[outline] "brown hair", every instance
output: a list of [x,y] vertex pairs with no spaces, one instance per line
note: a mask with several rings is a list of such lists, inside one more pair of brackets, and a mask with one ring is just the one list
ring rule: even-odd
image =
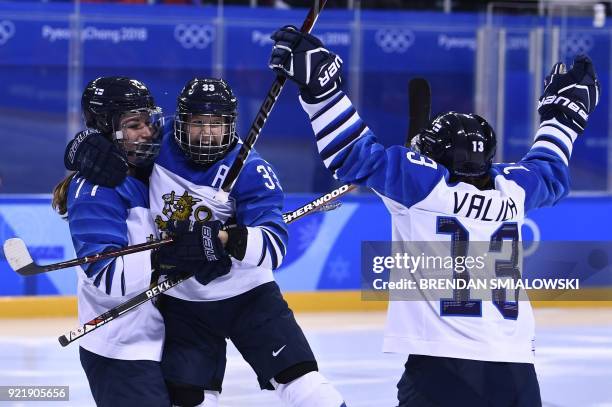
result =
[[60,215],[64,216],[67,212],[67,196],[70,183],[73,178],[76,174],[76,171],[67,176],[60,182],[54,187],[53,193],[52,206],[55,211]]

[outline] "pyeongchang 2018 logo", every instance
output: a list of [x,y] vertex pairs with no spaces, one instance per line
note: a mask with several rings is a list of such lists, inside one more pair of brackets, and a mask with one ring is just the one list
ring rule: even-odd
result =
[[377,45],[386,53],[404,53],[414,44],[415,36],[411,30],[403,29],[378,29],[375,34],[375,40]]
[[188,49],[205,49],[212,43],[215,38],[215,28],[209,25],[185,24],[178,24],[174,30],[174,37],[176,41],[180,43],[183,48]]
[[7,20],[4,20],[0,21],[0,45],[3,45],[7,43],[10,38],[14,36],[16,30],[13,22]]

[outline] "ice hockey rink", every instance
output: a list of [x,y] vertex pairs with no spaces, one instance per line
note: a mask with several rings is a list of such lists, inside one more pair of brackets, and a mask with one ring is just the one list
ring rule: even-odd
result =
[[[544,406],[553,407],[612,407],[612,308],[538,308],[536,312],[537,327],[536,364]],[[320,369],[339,389],[346,398],[348,407],[396,406],[395,385],[402,373],[405,356],[381,353],[382,332],[385,316],[384,312],[298,313],[298,318],[318,358]],[[74,327],[76,320],[69,318],[51,319],[0,319],[0,385],[45,385],[69,386],[70,402],[44,402],[53,406],[95,406],[78,359],[78,346],[74,344],[62,349],[57,341],[57,336]],[[281,406],[274,394],[268,391],[260,391],[254,374],[235,348],[229,346],[228,364],[220,406],[228,407],[249,406],[254,407]],[[1,402],[0,405],[15,406],[43,405],[43,402]]]

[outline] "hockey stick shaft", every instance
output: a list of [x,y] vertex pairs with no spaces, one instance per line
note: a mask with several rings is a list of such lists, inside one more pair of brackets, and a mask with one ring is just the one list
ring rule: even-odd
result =
[[[25,276],[31,276],[57,270],[95,262],[148,250],[151,250],[173,242],[171,238],[155,240],[140,244],[128,246],[123,248],[47,265],[39,265],[34,262],[23,240],[17,238],[7,239],[4,245],[4,251],[10,266],[19,274]],[[343,190],[346,186],[337,189],[313,201],[294,211],[283,213],[283,220],[287,223],[291,222],[307,214],[317,211],[330,210],[335,209],[335,207],[327,207],[324,205],[349,192]],[[295,214],[300,211],[299,217]]]
[[288,224],[294,221],[321,209],[322,206],[356,189],[357,185],[344,185],[340,187],[322,196],[321,196],[297,209],[283,214],[283,221]]
[[431,91],[430,86],[427,80],[423,78],[418,77],[410,80],[409,85],[409,127],[407,137],[404,145],[409,148],[413,138],[429,124],[431,108]]
[[138,244],[74,259],[47,265],[37,265],[32,259],[23,240],[17,238],[13,238],[7,240],[4,244],[4,252],[10,266],[18,273],[25,276],[34,275],[52,271],[95,262],[118,257],[143,251],[154,249],[173,242],[171,238],[155,240],[148,242]]
[[[262,129],[282,90],[286,81],[286,77],[278,75],[272,84],[253,122],[250,127],[248,134],[242,145],[223,182],[221,188],[227,198],[240,174],[254,145],[258,139]],[[314,0],[313,5],[310,9],[308,14],[302,25],[300,32],[309,33],[312,29],[319,15],[321,10],[325,5],[328,0]]]
[[[168,290],[193,276],[193,273],[185,273],[179,275],[173,276],[162,282],[154,285],[126,301],[94,318],[80,327],[70,331],[59,337],[58,340],[63,347],[68,345],[92,331],[104,325],[135,308],[156,297]],[[355,188],[354,186],[347,186],[345,185],[292,212],[283,213],[283,219],[287,225],[307,215],[322,209],[326,205]],[[330,197],[324,202],[318,203],[316,208],[305,210],[305,207],[314,205],[319,200],[328,196]],[[305,211],[298,216],[294,217],[290,217],[290,215],[301,210]]]

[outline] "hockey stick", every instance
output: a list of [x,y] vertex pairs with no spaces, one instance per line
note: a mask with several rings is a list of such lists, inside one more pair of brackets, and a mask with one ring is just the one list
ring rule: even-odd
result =
[[[3,246],[4,254],[10,266],[14,271],[23,276],[30,276],[44,273],[52,271],[95,262],[157,248],[172,242],[172,238],[161,239],[129,246],[122,248],[70,260],[47,265],[40,265],[35,263],[24,241],[19,238],[10,238],[5,241]],[[334,200],[346,192],[338,193],[338,189],[311,203],[316,204],[316,208],[308,209],[305,214],[295,217],[294,213],[298,210],[282,214],[284,222],[288,223],[306,214],[318,211],[328,211],[336,209],[340,204],[329,202]],[[321,198],[325,198],[320,202]]]
[[319,197],[312,201],[293,211],[284,213],[283,216],[283,221],[288,224],[309,214],[317,211],[326,210],[331,210],[329,209],[321,209],[328,205],[334,205],[333,210],[341,204],[339,201],[334,203],[330,202],[357,188],[357,185],[344,185],[324,195]]
[[[258,139],[261,131],[284,86],[286,81],[286,77],[278,75],[272,84],[250,128],[247,136],[225,178],[215,198],[222,202],[226,202],[233,187],[243,168],[254,145]],[[314,0],[307,16],[302,25],[300,31],[304,33],[309,33],[312,29],[322,9],[328,0]]]
[[406,147],[410,147],[411,142],[414,137],[429,124],[431,107],[431,91],[430,86],[427,80],[423,78],[418,77],[410,80],[409,85],[409,127],[405,145]]
[[[126,301],[94,318],[78,328],[71,330],[58,338],[59,343],[64,347],[82,337],[92,331],[104,325],[150,300],[158,296],[193,276],[193,273],[182,273],[168,278],[164,281],[156,284]],[[326,202],[321,204],[314,210],[310,210],[297,217],[290,218],[285,220],[285,218],[296,211],[283,214],[284,221],[288,224],[308,214],[318,211],[329,211],[337,208],[340,204],[331,202],[348,191],[334,194]],[[319,199],[333,194],[341,188],[339,188]]]
[[90,263],[148,250],[154,249],[172,242],[171,238],[156,240],[96,254],[70,260],[47,265],[39,265],[35,263],[23,240],[19,238],[12,238],[5,241],[3,246],[4,254],[11,268],[19,274],[25,276],[29,276]]

